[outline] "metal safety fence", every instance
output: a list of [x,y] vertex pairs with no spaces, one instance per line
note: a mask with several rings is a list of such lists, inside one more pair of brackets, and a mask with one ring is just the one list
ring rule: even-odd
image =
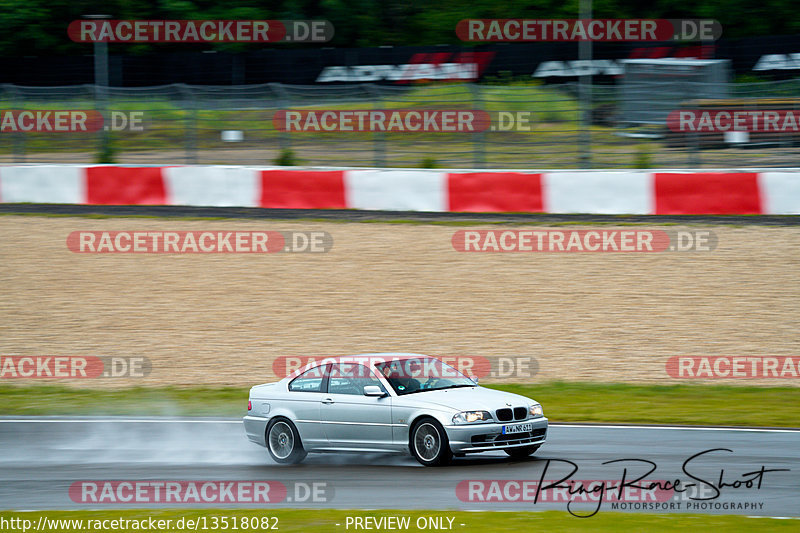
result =
[[[697,100],[696,96],[710,93],[702,84],[685,83],[623,91],[619,85],[596,85],[584,92],[590,99],[581,101],[578,84],[546,85],[534,82],[499,85],[461,83],[443,84],[300,86],[277,84],[238,86],[199,86],[175,85],[141,88],[120,88],[89,85],[54,87],[0,86],[0,163],[67,163],[112,162],[131,164],[220,164],[407,167],[412,168],[508,168],[512,169],[625,168],[800,167],[800,134],[785,131],[768,135],[729,135],[719,131],[712,135],[672,131],[667,125],[668,114],[679,108],[713,105],[749,109],[800,109],[800,79],[788,81],[726,85],[726,102]],[[329,129],[306,124],[307,116],[331,112],[338,120],[348,115],[401,110],[399,126],[389,128],[389,119],[379,127],[349,128],[341,121]],[[405,120],[409,111],[434,113],[456,110],[481,118],[479,127],[445,130],[439,121],[414,129]],[[95,126],[82,129],[80,119],[73,125],[75,112],[102,119]],[[651,110],[646,121],[625,115],[628,108]],[[286,131],[286,110],[302,118],[293,131]],[[53,127],[55,111],[73,113],[64,119],[60,132]]]

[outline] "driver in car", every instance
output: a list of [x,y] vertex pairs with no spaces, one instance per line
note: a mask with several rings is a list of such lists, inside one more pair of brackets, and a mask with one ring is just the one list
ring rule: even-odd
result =
[[[407,360],[404,365],[399,362],[389,366],[385,366],[383,370],[384,375],[391,385],[400,393],[414,392],[421,389],[419,381],[411,376],[421,374],[422,367],[419,361],[415,360]],[[401,371],[401,366],[405,367]]]

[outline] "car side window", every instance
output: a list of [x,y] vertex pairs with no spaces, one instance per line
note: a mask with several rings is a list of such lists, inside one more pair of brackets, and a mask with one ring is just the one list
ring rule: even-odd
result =
[[325,370],[329,365],[321,365],[316,367],[309,369],[291,381],[288,387],[289,391],[308,392],[322,392],[322,388],[325,377]]
[[328,392],[334,394],[340,394],[363,395],[363,387],[369,385],[374,385],[384,390],[380,382],[367,367],[359,364],[345,363],[333,365],[330,376],[328,387]]

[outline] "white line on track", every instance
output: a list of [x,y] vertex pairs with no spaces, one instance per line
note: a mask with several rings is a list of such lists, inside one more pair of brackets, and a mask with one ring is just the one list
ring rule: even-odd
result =
[[[32,417],[22,417],[20,418],[0,418],[0,423],[181,423],[224,424],[242,424],[241,419],[213,419],[191,418],[129,418],[121,417],[99,418],[90,417],[84,418]],[[581,424],[558,423],[550,423],[551,427],[581,428],[624,429],[671,430],[706,431],[754,432],[773,433],[800,433],[800,429],[758,428],[747,428],[700,426],[669,426],[647,425]]]
[[665,426],[643,425],[611,425],[589,424],[550,424],[551,427],[584,428],[623,429],[640,429],[663,430],[678,430],[701,431],[721,431],[744,432],[790,433],[800,433],[800,429],[753,428],[734,428],[706,426]]
[[241,424],[242,420],[215,420],[193,419],[142,419],[120,418],[91,418],[83,419],[79,418],[75,419],[59,419],[47,418],[43,419],[27,418],[23,418],[15,419],[7,418],[5,419],[0,419],[0,423],[195,423],[218,424]]

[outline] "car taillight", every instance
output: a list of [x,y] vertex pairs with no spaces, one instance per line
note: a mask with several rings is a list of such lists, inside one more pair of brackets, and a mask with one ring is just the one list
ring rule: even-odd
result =
[[248,411],[252,410],[252,404],[250,400],[248,400]]

